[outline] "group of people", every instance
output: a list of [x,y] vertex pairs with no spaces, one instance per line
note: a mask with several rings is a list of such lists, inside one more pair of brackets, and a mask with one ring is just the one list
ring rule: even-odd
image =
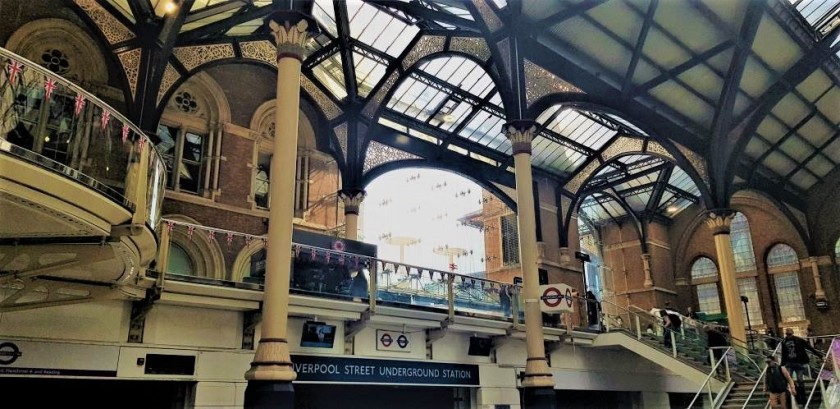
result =
[[786,395],[790,394],[800,405],[806,403],[807,397],[804,382],[805,375],[808,371],[809,358],[808,350],[821,357],[822,353],[814,348],[807,340],[794,335],[792,328],[786,328],[785,336],[781,341],[782,360],[780,365],[776,360],[775,356],[771,355],[767,357],[768,368],[764,386],[765,390],[770,394],[770,407],[788,409],[788,399]]

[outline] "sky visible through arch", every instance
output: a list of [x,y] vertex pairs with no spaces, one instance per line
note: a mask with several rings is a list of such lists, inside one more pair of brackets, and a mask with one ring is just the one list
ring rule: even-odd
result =
[[360,210],[360,240],[377,245],[379,258],[392,261],[400,261],[400,246],[388,243],[405,238],[418,243],[404,247],[405,263],[449,272],[449,256],[436,254],[434,249],[447,246],[451,249],[460,249],[468,254],[453,257],[457,268],[455,272],[465,274],[477,273],[485,271],[484,254],[484,234],[474,227],[462,225],[458,220],[464,216],[481,210],[482,188],[475,183],[459,175],[445,171],[430,169],[411,168],[392,171],[380,176],[366,187],[367,195]]

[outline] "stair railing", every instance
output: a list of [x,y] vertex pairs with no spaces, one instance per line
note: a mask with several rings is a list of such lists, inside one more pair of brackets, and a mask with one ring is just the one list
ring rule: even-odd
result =
[[[747,397],[741,409],[745,409],[749,404],[758,387],[763,381],[769,366],[765,364],[765,366]],[[772,353],[773,356],[779,356],[781,351],[782,344],[778,343],[776,347]]]
[[[833,351],[830,347],[824,358],[821,366],[815,377],[814,375],[810,377],[814,380],[814,384],[810,392],[807,400],[804,406],[804,409],[808,409],[811,402],[818,386],[819,386],[821,395],[825,400],[826,392],[825,385],[821,378],[823,372],[833,353]],[[830,346],[833,340],[829,342]]]
[[[693,329],[688,331],[683,332],[672,331],[664,327],[661,322],[661,318],[653,316],[650,312],[634,306],[638,311],[634,311],[607,300],[602,300],[604,315],[605,328],[608,332],[618,328],[634,336],[641,341],[646,333],[662,337],[667,333],[670,339],[670,349],[671,354],[674,358],[678,358],[678,349],[677,336],[681,339],[689,338],[702,339]],[[613,309],[613,313],[609,312]]]
[[[732,349],[732,347],[710,347],[710,356],[714,357],[712,350],[719,349],[724,351],[721,357],[716,360],[712,359],[713,363],[712,368],[687,408],[687,409],[691,409],[705,390],[709,398],[709,402],[712,403],[712,407],[718,407],[717,403],[722,397],[731,380],[731,375],[729,371],[728,359],[729,353]],[[718,368],[724,364],[726,381],[716,395],[713,395],[712,387],[711,383],[712,379],[716,379]]]

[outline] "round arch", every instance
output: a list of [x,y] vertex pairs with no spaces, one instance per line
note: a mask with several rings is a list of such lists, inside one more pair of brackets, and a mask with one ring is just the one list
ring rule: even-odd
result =
[[242,282],[244,279],[244,274],[246,267],[250,267],[251,257],[261,250],[265,249],[265,244],[263,240],[252,240],[250,243],[243,247],[237,255],[231,267],[231,280],[235,282]]
[[[215,279],[225,279],[226,277],[224,258],[222,251],[217,241],[212,241],[205,235],[195,231],[190,238],[186,229],[182,229],[174,228],[171,234],[171,241],[175,243],[185,251],[192,261],[195,268],[196,276]],[[178,214],[171,214],[162,216],[166,219],[172,220],[176,222],[181,222],[193,224],[200,226],[202,224],[190,217]]]
[[[610,198],[621,206],[633,221],[632,225],[639,239],[642,253],[647,253],[646,230],[641,221],[632,209],[627,205],[625,201],[608,192],[600,191],[592,192],[590,194],[598,194],[606,196]],[[566,240],[565,245],[568,245],[568,227],[571,222],[571,217],[574,212],[579,214],[580,210],[579,208],[584,199],[590,195],[585,195],[587,196],[579,197],[579,201],[573,201],[569,208],[570,210],[566,216],[566,220],[564,224],[562,236]]]
[[[90,83],[104,86],[108,84],[108,73],[106,61],[95,40],[88,35],[82,28],[67,20],[56,18],[44,18],[27,23],[20,27],[11,35],[6,43],[5,47],[26,58],[42,65],[46,64],[49,69],[70,80],[76,83]],[[48,58],[45,54],[49,51],[53,51]]]
[[[806,225],[803,225],[804,220],[800,221],[786,205],[767,192],[744,185],[739,185],[734,188],[731,200],[734,206],[738,203],[759,207],[788,223],[795,229],[804,247],[809,254],[816,254],[815,248],[809,236]],[[767,201],[773,205],[769,207],[759,205],[759,201]]]
[[[614,115],[628,122],[646,133],[649,139],[658,143],[670,157],[669,159],[685,171],[701,191],[700,200],[709,208],[715,207],[709,184],[709,177],[706,163],[703,157],[686,148],[681,149],[665,135],[682,132],[679,128],[667,126],[660,123],[650,123],[639,119],[638,115],[628,112],[626,104],[622,106],[622,101],[595,95],[570,92],[548,94],[540,98],[528,107],[527,117],[536,118],[544,111],[555,105],[563,105],[586,111]],[[647,146],[650,142],[644,141],[645,151],[640,153],[654,154]],[[614,138],[604,149],[616,142],[618,138]],[[662,153],[657,154],[664,157]]]
[[191,76],[174,88],[168,99],[163,102],[164,116],[172,114],[184,114],[198,118],[207,125],[218,123],[226,123],[231,121],[231,113],[230,106],[223,90],[209,74],[201,72]]
[[507,195],[504,191],[494,184],[485,180],[473,177],[470,173],[458,168],[452,164],[432,162],[424,159],[414,159],[410,160],[402,160],[389,162],[375,167],[365,173],[362,182],[362,187],[365,188],[375,179],[391,171],[409,168],[421,168],[428,169],[443,170],[451,172],[472,181],[498,198],[515,213],[517,209],[515,199]]

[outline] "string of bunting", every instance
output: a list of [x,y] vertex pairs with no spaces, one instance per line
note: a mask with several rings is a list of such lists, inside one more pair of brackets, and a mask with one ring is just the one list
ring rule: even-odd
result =
[[[28,67],[24,63],[13,58],[7,58],[4,65],[0,58],[0,66],[4,66],[2,70],[5,74],[5,81],[0,82],[0,93],[8,86],[14,95],[24,91],[36,84],[26,84],[24,78],[25,73],[30,70],[41,77],[32,77],[34,83],[40,81],[43,85],[45,103],[50,104],[54,95],[59,89],[59,85],[63,85],[61,81]],[[116,119],[122,124],[121,139],[124,145],[130,141],[136,145],[137,152],[141,152],[147,140],[146,136],[141,133],[132,130],[129,124]],[[74,87],[64,86],[64,92],[74,92],[74,124],[78,121],[87,103],[87,99],[85,95],[76,91]],[[100,125],[103,131],[107,131],[112,118],[112,112],[105,106],[101,106]]]
[[[468,277],[464,275],[404,265],[398,263],[379,260],[370,257],[293,243],[292,250],[295,258],[300,259],[307,256],[310,261],[317,261],[321,258],[326,264],[334,261],[340,265],[349,265],[356,269],[362,266],[369,266],[372,262],[381,263],[379,271],[390,270],[393,274],[411,276],[415,274],[419,280],[426,272],[431,280],[439,279],[444,282],[448,281],[451,275],[455,284],[465,287],[480,288],[485,291],[496,292],[507,290],[508,284],[501,283]],[[201,231],[203,236],[212,242],[216,240],[216,235],[224,236],[226,246],[233,246],[236,242],[240,242],[247,246],[254,240],[260,240],[264,246],[269,242],[265,236],[237,232],[168,219],[162,219],[163,224],[171,235],[176,226],[186,229],[187,236],[191,241],[197,230]]]

